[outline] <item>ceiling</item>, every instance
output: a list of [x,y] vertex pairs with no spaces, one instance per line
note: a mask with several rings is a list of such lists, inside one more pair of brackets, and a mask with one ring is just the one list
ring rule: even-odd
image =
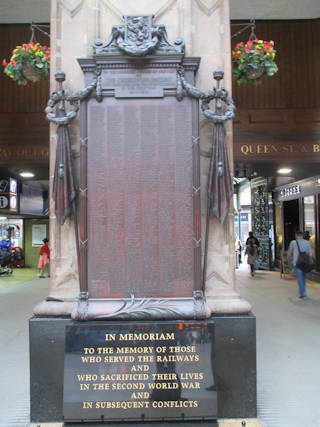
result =
[[[48,165],[40,164],[20,164],[22,165],[8,166],[0,166],[0,177],[8,177],[15,178],[21,183],[32,185],[34,187],[38,187],[44,190],[48,191],[49,187],[49,176]],[[25,171],[33,173],[35,177],[31,178],[22,178],[18,173]]]
[[[234,167],[234,175],[239,178],[254,178],[258,176],[280,177],[284,177],[289,178],[293,181],[303,179],[310,176],[314,176],[319,174],[319,164],[315,162],[291,162],[289,161],[283,162],[279,161],[265,162],[253,162],[255,163],[247,162],[246,163],[240,162],[235,162]],[[292,171],[286,174],[279,174],[278,170],[283,167],[290,168]]]
[[[320,0],[267,0],[230,0],[231,19],[235,20],[244,19],[309,19],[320,18]],[[44,23],[50,21],[50,0],[0,0],[0,23],[4,24],[15,23]],[[206,4],[211,2],[211,0],[201,0]]]
[[50,0],[0,0],[0,23],[4,24],[21,23],[46,23],[50,21]]
[[261,0],[230,0],[230,7],[231,19],[235,20],[242,19],[259,19],[263,20],[278,19],[288,20],[295,19],[311,19],[320,18],[320,0],[267,0],[269,1]]

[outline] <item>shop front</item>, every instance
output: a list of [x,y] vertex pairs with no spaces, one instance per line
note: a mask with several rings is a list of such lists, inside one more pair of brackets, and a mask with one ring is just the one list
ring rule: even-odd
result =
[[0,250],[9,251],[16,255],[12,265],[15,267],[37,267],[39,257],[38,252],[39,248],[42,244],[42,238],[49,238],[49,226],[47,206],[48,206],[48,192],[42,188],[20,183],[15,179],[11,177],[0,177]]
[[316,271],[311,274],[313,278],[320,281],[320,237],[319,233],[320,219],[319,211],[320,207],[320,175],[294,182],[274,189],[273,194],[275,218],[275,250],[276,264],[280,266],[282,257],[285,255],[291,240],[295,239],[295,231],[300,230],[305,233],[305,238],[310,241],[316,262]]

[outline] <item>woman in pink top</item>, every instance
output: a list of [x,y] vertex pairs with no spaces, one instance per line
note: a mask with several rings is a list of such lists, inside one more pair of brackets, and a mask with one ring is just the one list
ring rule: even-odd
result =
[[49,276],[49,269],[50,253],[50,249],[48,245],[48,239],[46,238],[44,239],[43,240],[43,244],[39,250],[39,258],[38,267],[39,271],[38,276],[40,278],[44,278],[44,271],[47,265],[48,265],[48,278]]

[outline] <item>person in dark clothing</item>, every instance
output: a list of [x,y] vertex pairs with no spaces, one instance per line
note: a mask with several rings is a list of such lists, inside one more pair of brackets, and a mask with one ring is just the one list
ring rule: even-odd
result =
[[250,270],[252,278],[254,275],[254,266],[255,262],[258,257],[258,246],[256,242],[258,242],[258,241],[251,232],[252,236],[251,237],[249,232],[249,237],[246,242],[246,246],[245,255],[247,255],[247,262],[250,266]]
[[311,236],[310,235],[309,231],[305,231],[304,234],[303,239],[309,241]]
[[259,244],[260,246],[258,239],[254,236],[252,231],[251,230],[248,234],[248,237],[246,241],[246,245],[247,245],[251,242],[248,241],[251,239],[253,239],[253,243],[258,247],[256,248],[259,248]]
[[242,262],[242,247],[241,242],[238,238],[236,245],[238,246],[236,248],[238,256],[238,261],[240,265]]

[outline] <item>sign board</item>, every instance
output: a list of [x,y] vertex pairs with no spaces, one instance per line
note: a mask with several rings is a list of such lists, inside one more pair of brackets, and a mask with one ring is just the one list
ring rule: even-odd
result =
[[12,178],[0,178],[0,210],[12,212],[18,212],[18,199],[17,188],[18,184],[16,179]]
[[309,157],[314,159],[320,152],[320,144],[311,142],[303,144],[299,142],[283,143],[278,142],[273,144],[267,143],[251,142],[242,144],[238,143],[234,143],[234,157],[236,161],[253,159],[256,160],[279,160],[281,156],[285,156],[287,160],[290,159],[295,159],[301,157]]
[[217,419],[217,397],[213,369],[213,359],[214,353],[213,344],[214,322],[163,322],[152,323],[144,322],[136,323],[120,322],[112,323],[101,322],[77,323],[66,327],[66,336],[64,379],[63,415],[66,422],[86,421],[91,422],[97,421],[158,420],[175,420]]
[[176,88],[176,81],[177,81],[175,68],[167,70],[165,69],[160,70],[152,69],[140,69],[136,70],[105,70],[102,74],[102,87],[105,89],[111,89],[115,91],[115,98],[129,98],[134,97],[138,98],[151,97],[164,97],[164,88],[171,89]]
[[[240,213],[240,221],[243,222],[248,222],[248,213]],[[238,213],[234,213],[234,221],[237,222],[239,218],[239,214]]]
[[33,225],[32,226],[32,246],[42,246],[43,242],[42,240],[47,237],[47,231],[46,224],[35,224]]

